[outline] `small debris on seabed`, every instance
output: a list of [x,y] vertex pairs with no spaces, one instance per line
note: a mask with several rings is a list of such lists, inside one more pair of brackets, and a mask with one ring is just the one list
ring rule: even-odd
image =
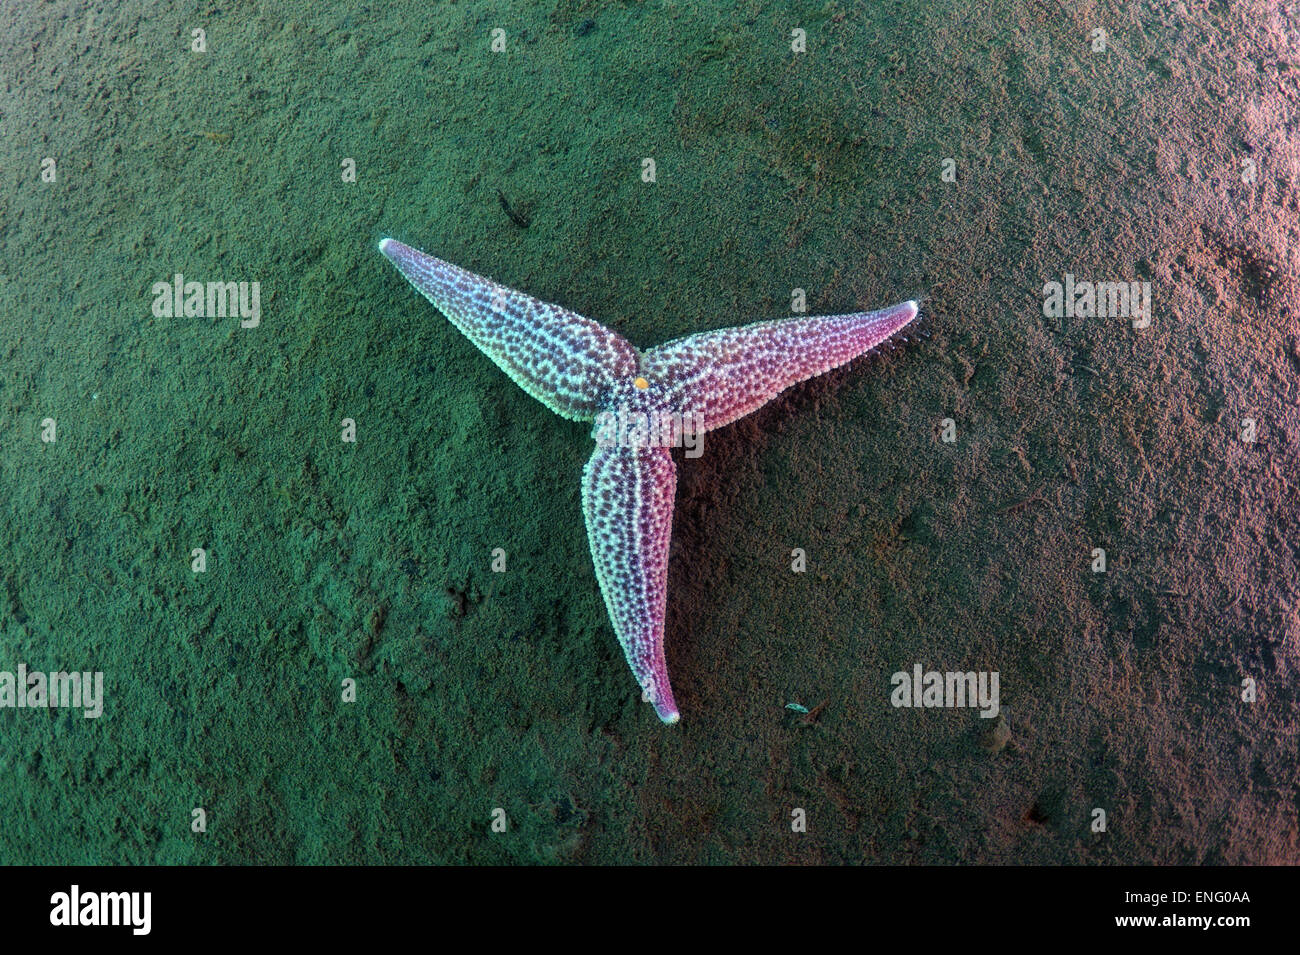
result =
[[812,708],[811,710],[799,703],[790,703],[786,704],[785,709],[804,715],[802,719],[798,721],[800,725],[813,725],[827,705],[828,700],[824,700],[819,704]]
[[500,204],[502,209],[514,224],[524,229],[528,228],[531,223],[531,219],[527,216],[515,210],[508,201],[502,190],[498,189],[497,191]]
[[1005,713],[1000,713],[995,719],[992,726],[985,730],[980,741],[980,745],[983,750],[991,755],[1002,751],[1011,739],[1011,733]]

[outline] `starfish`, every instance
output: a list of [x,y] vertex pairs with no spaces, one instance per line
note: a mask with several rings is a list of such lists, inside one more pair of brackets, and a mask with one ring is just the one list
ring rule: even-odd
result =
[[541,301],[386,237],[378,247],[404,277],[474,344],[530,395],[565,419],[595,423],[596,448],[582,474],[582,502],[592,560],[613,629],[644,697],[665,724],[680,720],[668,677],[663,648],[668,558],[677,469],[668,448],[724,426],[758,409],[789,387],[851,361],[891,337],[917,317],[915,300],[877,311],[768,321],[681,337],[642,353],[616,332],[564,308]]

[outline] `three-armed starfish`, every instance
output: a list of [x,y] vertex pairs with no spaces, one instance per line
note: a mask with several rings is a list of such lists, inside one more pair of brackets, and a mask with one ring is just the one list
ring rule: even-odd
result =
[[[666,724],[680,719],[668,678],[663,648],[668,558],[677,471],[666,443],[657,440],[651,420],[674,422],[703,433],[748,415],[791,386],[846,363],[892,336],[916,317],[914,300],[875,312],[777,320],[695,334],[666,343],[643,354],[614,331],[563,308],[545,303],[386,237],[378,247],[419,292],[532,397],[566,419],[598,422],[593,433],[599,444],[583,471],[582,498],[592,560],[613,628],[643,694]],[[632,429],[611,426],[632,419]]]

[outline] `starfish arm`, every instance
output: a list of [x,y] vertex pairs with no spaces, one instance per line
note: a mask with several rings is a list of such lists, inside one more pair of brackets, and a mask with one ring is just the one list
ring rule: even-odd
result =
[[910,301],[880,311],[770,321],[700,333],[671,341],[646,353],[643,375],[651,381],[664,381],[670,390],[668,401],[679,411],[700,413],[704,431],[719,428],[751,413],[793,385],[847,363],[894,335],[917,316],[917,304]]
[[667,586],[667,566],[677,472],[667,447],[597,447],[584,470],[582,486],[583,508],[595,570],[613,628],[643,694],[666,724],[677,723],[679,716],[669,683],[663,644]]
[[548,304],[386,237],[378,247],[412,285],[486,355],[529,394],[565,419],[591,421],[612,381],[637,373],[639,352],[620,335],[591,320],[554,305]]

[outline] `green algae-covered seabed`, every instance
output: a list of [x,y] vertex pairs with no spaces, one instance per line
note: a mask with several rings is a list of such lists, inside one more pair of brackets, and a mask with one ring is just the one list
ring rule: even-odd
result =
[[[62,0],[0,9],[0,863],[1283,863],[1300,859],[1297,808],[1300,678],[1300,329],[1297,325],[1300,24],[1276,4],[848,3],[89,4]],[[706,437],[703,457],[679,460],[666,648],[682,723],[665,728],[639,694],[612,633],[588,557],[578,483],[591,431],[542,410],[410,289],[375,247],[387,235],[603,322],[642,347],[706,329],[789,315],[798,288],[811,314],[864,310],[919,297],[925,335],[799,387],[750,418]],[[999,674],[999,710],[898,705],[892,674],[926,670]],[[15,704],[18,669],[103,673],[102,711]],[[1150,318],[1054,306],[1045,287],[1068,281],[1149,289]],[[155,287],[190,282],[257,283],[257,316],[196,314]]]

